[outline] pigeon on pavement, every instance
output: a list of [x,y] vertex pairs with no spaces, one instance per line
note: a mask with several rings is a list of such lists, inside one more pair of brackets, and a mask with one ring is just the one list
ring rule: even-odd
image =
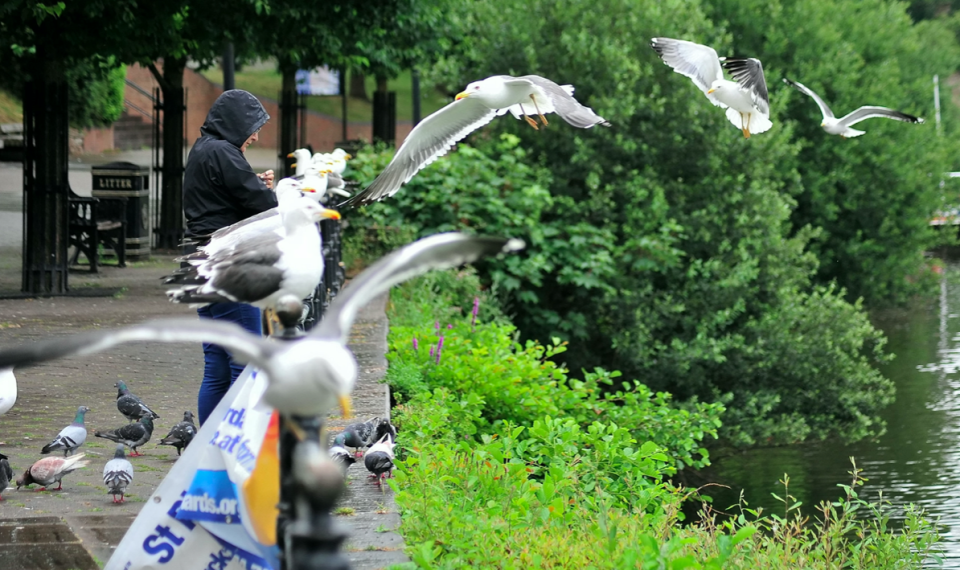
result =
[[[103,480],[113,498],[113,503],[123,503],[125,491],[127,487],[132,481],[134,472],[132,464],[126,459],[124,451],[124,445],[118,443],[114,457],[105,464],[103,471]],[[120,499],[115,498],[119,493]]]
[[104,438],[126,445],[131,448],[132,452],[130,457],[137,457],[143,455],[137,452],[137,448],[147,442],[151,437],[154,428],[152,418],[148,415],[141,417],[139,422],[125,425],[115,430],[105,432],[95,431],[94,436]]
[[36,491],[45,491],[47,486],[57,481],[58,487],[54,491],[62,490],[62,477],[71,472],[88,465],[89,461],[83,460],[85,454],[81,453],[68,458],[49,457],[38,460],[16,481],[17,488],[35,483],[42,486]]
[[393,461],[394,457],[393,449],[395,444],[390,439],[389,435],[384,435],[379,441],[372,446],[364,455],[364,462],[365,466],[377,480],[377,484],[381,486],[381,479],[387,477],[394,467]]
[[347,426],[341,433],[344,437],[342,445],[347,448],[352,448],[357,457],[362,457],[362,453],[361,449],[368,447],[378,440],[375,437],[377,428],[380,422],[380,417],[374,417],[364,422],[355,423]]
[[80,406],[77,410],[74,421],[69,425],[62,429],[56,437],[49,443],[42,448],[41,454],[47,454],[53,451],[58,451],[63,450],[65,458],[77,450],[85,441],[87,434],[87,430],[84,424],[84,414],[91,410],[85,406]]
[[333,443],[329,450],[330,457],[339,464],[344,472],[356,461],[355,457],[345,448],[345,433],[340,433],[334,438]]
[[130,392],[123,381],[119,381],[114,385],[118,389],[117,402],[117,407],[120,412],[132,422],[141,418],[142,416],[147,415],[154,419],[161,417],[147,407],[140,398]]
[[[0,494],[1,496],[3,492],[8,486],[13,479],[13,472],[10,466],[7,456],[0,454]],[[0,501],[4,500],[0,495]]]
[[190,411],[184,411],[183,420],[175,425],[164,438],[159,441],[159,445],[171,445],[176,447],[179,456],[182,450],[190,443],[197,432],[197,428],[194,422],[194,414]]

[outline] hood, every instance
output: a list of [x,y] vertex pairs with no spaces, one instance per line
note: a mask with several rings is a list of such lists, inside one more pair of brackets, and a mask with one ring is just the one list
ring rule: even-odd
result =
[[200,130],[202,135],[209,136],[224,140],[239,148],[250,136],[267,122],[270,117],[256,97],[247,91],[234,89],[224,92],[213,104],[203,125]]

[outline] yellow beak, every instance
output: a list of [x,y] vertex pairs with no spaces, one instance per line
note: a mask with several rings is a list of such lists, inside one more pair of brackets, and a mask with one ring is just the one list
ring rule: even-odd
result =
[[287,155],[288,158],[291,158],[295,157],[295,153],[292,152]]
[[[328,219],[340,220],[341,216],[338,211],[329,209],[325,209],[321,217]],[[350,405],[349,403],[349,399],[347,399],[347,406],[346,410],[349,410]],[[341,406],[343,406],[343,398],[347,398],[345,396],[341,398]]]
[[302,189],[301,187],[301,192],[314,193],[316,192],[316,189],[311,187],[303,187]]
[[707,91],[707,94],[711,94],[717,89],[713,88],[712,88]]
[[[350,398],[346,395],[341,395],[339,399],[340,404],[344,420],[345,419],[350,419],[352,416],[352,407]],[[339,215],[337,212],[337,219],[339,219]]]
[[469,96],[469,93],[465,91],[464,92],[458,93],[456,96],[455,100],[459,100],[461,99]]
[[292,167],[294,168],[297,167],[297,163],[295,162],[296,163],[292,163],[291,166]]
[[353,156],[349,154],[345,154],[343,158],[346,160],[349,160],[353,158]]

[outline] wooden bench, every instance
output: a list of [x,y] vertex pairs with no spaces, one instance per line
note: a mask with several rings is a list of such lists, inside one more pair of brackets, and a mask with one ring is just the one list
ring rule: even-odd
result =
[[126,215],[126,198],[101,198],[81,197],[71,191],[68,201],[69,211],[69,246],[75,248],[67,263],[70,267],[78,264],[79,255],[83,252],[89,263],[90,273],[98,273],[98,268],[102,263],[100,257],[100,246],[112,249],[118,260],[117,267],[125,267]]

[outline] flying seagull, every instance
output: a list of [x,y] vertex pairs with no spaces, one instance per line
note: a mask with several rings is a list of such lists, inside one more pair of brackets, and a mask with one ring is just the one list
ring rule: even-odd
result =
[[118,389],[117,400],[117,409],[131,422],[136,421],[144,416],[149,416],[153,419],[161,417],[154,412],[137,396],[131,393],[123,381],[119,381],[113,385]]
[[[124,451],[124,446],[121,442],[117,444],[114,457],[104,465],[103,474],[103,480],[113,498],[113,503],[123,503],[125,491],[128,486],[132,481],[134,473],[132,464],[126,459]],[[120,499],[115,498],[119,493]]]
[[840,118],[836,118],[829,106],[812,90],[800,83],[784,78],[785,83],[794,87],[798,90],[814,99],[821,111],[823,118],[821,126],[827,133],[837,135],[846,138],[853,138],[864,134],[866,132],[850,128],[855,124],[870,118],[886,118],[909,123],[923,123],[924,119],[884,107],[874,106],[862,106],[850,113]]
[[73,422],[61,430],[57,436],[49,443],[42,448],[41,454],[47,454],[53,451],[63,450],[65,457],[71,454],[83,444],[87,435],[87,430],[84,424],[84,417],[86,412],[91,410],[85,406],[80,406],[77,411]]
[[42,486],[35,491],[45,491],[47,486],[52,485],[53,482],[57,482],[58,486],[55,491],[62,490],[62,478],[66,475],[89,464],[89,461],[83,460],[85,454],[81,453],[68,458],[49,457],[38,460],[16,481],[17,488],[35,483]]
[[227,301],[247,303],[262,308],[273,308],[278,300],[287,295],[294,295],[299,299],[305,298],[315,289],[323,274],[323,262],[320,234],[315,224],[324,218],[339,219],[339,212],[324,208],[313,200],[301,197],[281,205],[280,216],[283,223],[283,235],[273,232],[256,235],[242,241],[232,248],[221,250],[205,259],[189,258],[192,267],[181,270],[166,279],[166,283],[183,285],[166,293],[172,302],[199,305]]
[[[742,130],[745,138],[767,131],[773,126],[769,118],[769,99],[761,62],[754,58],[720,58],[714,48],[683,40],[658,37],[651,40],[651,45],[664,62],[677,72],[692,79],[714,105],[725,108],[728,120]],[[724,79],[723,67],[730,72],[735,81]]]
[[545,114],[556,113],[568,123],[579,128],[590,128],[596,125],[610,126],[609,122],[578,102],[573,96],[574,87],[570,85],[561,86],[548,79],[534,75],[518,77],[499,75],[471,83],[452,102],[424,119],[412,130],[387,166],[368,187],[340,205],[354,207],[372,203],[393,195],[420,170],[433,162],[469,134],[492,121],[495,117],[510,112],[518,119],[522,118],[535,129],[539,129],[537,116],[545,127],[548,123]]
[[13,407],[16,402],[18,392],[16,379],[12,368],[0,369],[0,417]]
[[221,345],[239,360],[252,363],[268,375],[269,383],[264,395],[265,402],[285,415],[324,416],[340,399],[345,415],[349,414],[349,399],[358,371],[356,360],[346,347],[350,329],[360,308],[395,285],[431,270],[451,268],[488,256],[516,251],[525,246],[521,240],[467,235],[454,232],[430,236],[403,247],[382,258],[362,272],[331,302],[322,321],[301,339],[280,343],[253,335],[232,323],[184,318],[159,320],[117,329],[89,331],[63,338],[33,342],[14,348],[0,350],[0,368],[30,365],[61,357],[96,353],[126,342],[207,342]]

